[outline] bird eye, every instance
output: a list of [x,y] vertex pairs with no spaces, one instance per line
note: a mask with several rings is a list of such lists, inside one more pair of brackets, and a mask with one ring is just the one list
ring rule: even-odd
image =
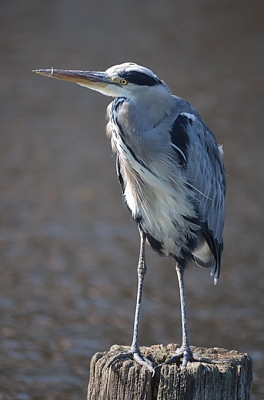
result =
[[120,82],[120,83],[122,86],[126,86],[128,83],[129,82],[125,79],[121,79]]

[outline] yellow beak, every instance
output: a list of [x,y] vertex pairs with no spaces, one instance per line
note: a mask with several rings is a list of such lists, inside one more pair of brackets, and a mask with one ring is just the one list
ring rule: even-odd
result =
[[69,70],[55,69],[51,68],[49,69],[38,69],[31,71],[38,74],[52,78],[69,81],[77,83],[81,85],[95,90],[99,90],[104,88],[108,85],[112,83],[109,79],[104,72],[80,71],[82,70]]

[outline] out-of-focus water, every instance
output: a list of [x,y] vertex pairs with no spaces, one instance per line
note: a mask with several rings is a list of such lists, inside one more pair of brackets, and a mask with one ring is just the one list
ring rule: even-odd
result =
[[[173,92],[185,98],[195,106],[224,147],[228,189],[224,255],[220,282],[215,288],[207,271],[192,265],[186,273],[190,342],[198,346],[218,346],[250,353],[254,362],[254,384],[252,400],[264,398],[264,302],[263,245],[264,223],[263,102],[264,32],[263,19],[264,3],[260,1],[193,0],[189,1],[104,1],[25,1],[18,2],[2,2],[0,6],[1,120],[0,145],[0,246],[1,250],[0,295],[0,400],[72,399],[85,398],[90,357],[97,351],[106,350],[114,343],[129,345],[131,341],[136,288],[136,270],[139,242],[137,230],[123,206],[110,147],[104,133],[104,115],[109,99],[69,83],[50,80],[32,74],[30,69],[51,67],[99,70],[126,61],[133,61],[151,68],[168,83]],[[162,260],[149,249],[147,253],[148,261],[140,335],[140,345],[179,343],[181,338],[178,290],[173,260]]]

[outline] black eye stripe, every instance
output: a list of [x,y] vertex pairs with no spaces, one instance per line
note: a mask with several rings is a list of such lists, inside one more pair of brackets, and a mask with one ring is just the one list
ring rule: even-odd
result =
[[152,86],[163,83],[156,77],[154,77],[144,73],[145,72],[133,71],[126,71],[118,75],[122,78],[127,80],[131,83],[133,83],[139,85],[140,85]]

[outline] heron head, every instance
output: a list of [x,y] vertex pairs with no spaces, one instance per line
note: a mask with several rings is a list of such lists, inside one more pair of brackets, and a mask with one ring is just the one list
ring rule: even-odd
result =
[[104,72],[94,71],[68,70],[54,69],[53,68],[47,69],[39,69],[32,71],[39,74],[53,78],[74,82],[80,85],[99,92],[105,95],[115,97],[119,97],[123,96],[128,98],[132,98],[136,96],[139,96],[147,92],[153,92],[153,89],[161,86],[168,90],[164,84],[152,71],[145,67],[129,62],[111,67]]

